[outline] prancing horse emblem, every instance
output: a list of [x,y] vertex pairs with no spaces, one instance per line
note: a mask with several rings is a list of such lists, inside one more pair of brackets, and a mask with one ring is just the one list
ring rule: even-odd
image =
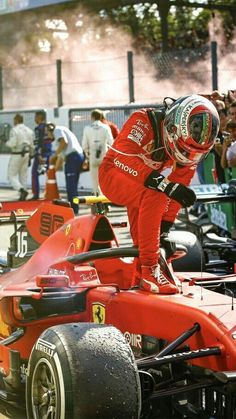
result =
[[92,320],[94,323],[103,324],[105,323],[105,306],[103,304],[99,303],[93,303],[92,306]]

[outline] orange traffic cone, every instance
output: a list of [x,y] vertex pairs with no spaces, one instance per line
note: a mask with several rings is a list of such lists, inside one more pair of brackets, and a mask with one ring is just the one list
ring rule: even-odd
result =
[[53,165],[50,165],[46,175],[47,176],[46,183],[45,192],[44,196],[46,200],[48,200],[59,199],[59,195],[57,183],[56,178],[56,174],[55,169]]

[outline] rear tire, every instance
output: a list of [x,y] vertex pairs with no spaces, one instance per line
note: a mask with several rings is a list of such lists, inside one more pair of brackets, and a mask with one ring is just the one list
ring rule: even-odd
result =
[[201,271],[205,269],[205,262],[206,264],[204,253],[200,242],[196,236],[192,233],[187,231],[175,230],[169,232],[168,238],[169,238],[178,244],[181,244],[187,248],[187,254],[181,258],[177,259],[172,262],[173,267],[176,272],[197,272]]
[[72,323],[52,327],[44,331],[37,341],[32,350],[29,361],[26,388],[26,395],[27,415],[28,419],[60,418],[69,419],[107,418],[112,419],[136,419],[140,417],[141,403],[141,394],[138,370],[130,347],[126,342],[121,332],[113,326],[101,325],[90,323]]

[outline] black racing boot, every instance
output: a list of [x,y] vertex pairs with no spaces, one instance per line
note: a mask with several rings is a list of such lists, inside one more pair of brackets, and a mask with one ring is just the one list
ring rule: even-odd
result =
[[20,192],[20,196],[19,201],[23,201],[27,199],[26,198],[28,195],[28,191],[23,188],[22,188],[18,191]]

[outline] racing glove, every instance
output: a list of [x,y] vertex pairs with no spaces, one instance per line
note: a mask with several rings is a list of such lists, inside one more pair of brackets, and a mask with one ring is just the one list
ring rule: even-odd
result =
[[231,179],[229,182],[227,192],[226,191],[227,195],[233,194],[231,195],[236,195],[236,181],[235,179]]
[[148,188],[163,192],[170,198],[178,202],[181,206],[185,207],[192,206],[196,200],[196,196],[193,190],[180,183],[175,183],[170,181],[158,172],[153,170],[146,179],[143,185]]

